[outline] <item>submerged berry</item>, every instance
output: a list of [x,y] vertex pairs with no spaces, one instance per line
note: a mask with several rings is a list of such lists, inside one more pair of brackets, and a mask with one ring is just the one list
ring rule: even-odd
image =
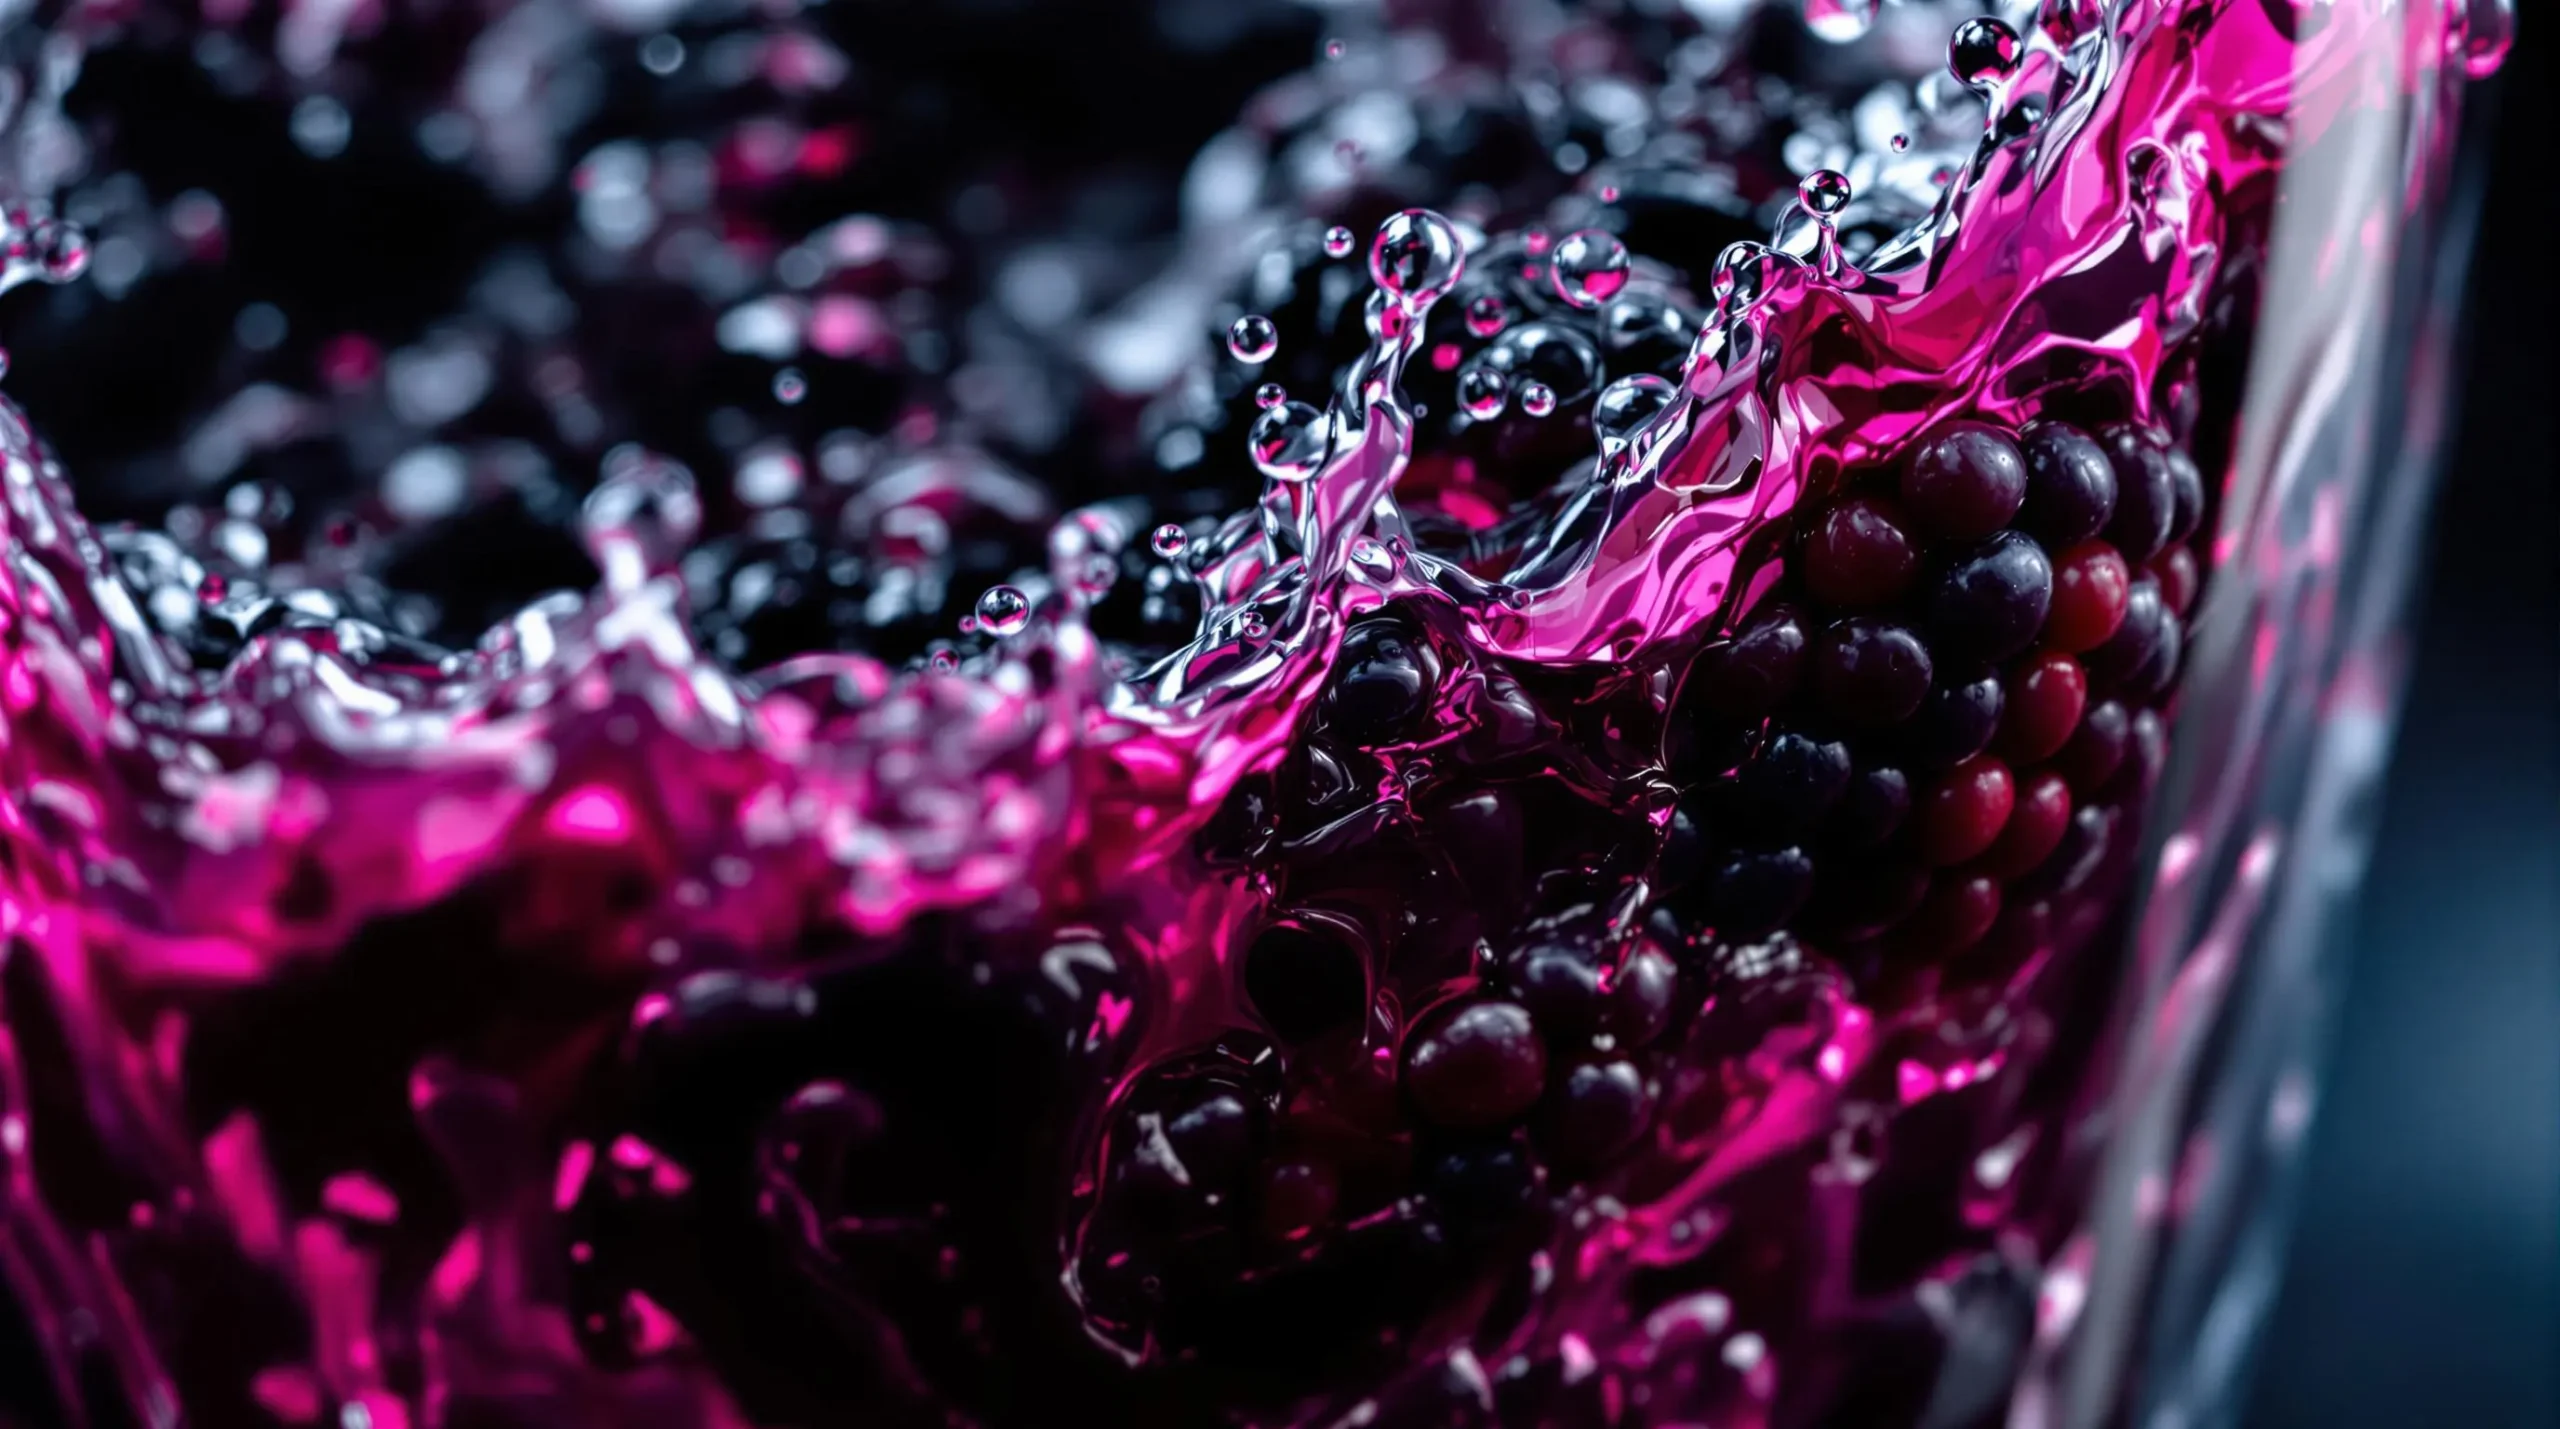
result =
[[1918,551],[1893,505],[1880,499],[1860,497],[1841,502],[1818,516],[1805,541],[1803,554],[1805,583],[1817,598],[1830,606],[1846,610],[1866,609],[1892,602],[1908,588],[1919,569]]
[[1912,454],[1901,480],[1902,505],[1920,529],[1942,539],[1976,541],[2003,529],[2018,514],[2028,494],[2027,466],[2017,444],[2005,433],[1981,423],[1963,421],[1927,440]]
[[1374,745],[1391,741],[1415,721],[1433,693],[1437,682],[1438,658],[1418,631],[1391,616],[1356,624],[1344,637],[1336,665],[1336,675],[1322,702],[1327,726],[1355,744]]
[[2050,649],[2075,654],[2094,648],[2112,636],[2124,618],[2131,578],[2123,557],[2112,546],[2100,541],[2086,541],[2066,551],[2055,561],[2053,598],[2042,642]]
[[1860,617],[1839,621],[1824,631],[1811,654],[1811,683],[1824,714],[1852,729],[1878,729],[1904,720],[1917,709],[1929,690],[1933,668],[1928,648],[1907,628],[1882,620]]
[[2032,539],[2018,532],[2003,532],[1951,563],[1939,580],[1929,602],[1930,628],[1936,646],[1951,657],[1988,662],[2002,661],[2030,646],[2044,626],[2053,597],[2054,571],[2047,555]]
[[1940,866],[1962,863],[1986,851],[1998,836],[2013,810],[2015,789],[2011,772],[2004,763],[1989,757],[1975,757],[1955,767],[1939,780],[1922,802],[1917,814],[1917,847],[1926,860]]
[[1469,1004],[1446,1016],[1415,1040],[1405,1055],[1404,1089],[1424,1116],[1442,1126],[1468,1128],[1501,1124],[1527,1111],[1540,1095],[1546,1075],[1546,1049],[1526,1010],[1514,1003],[1492,1001]]
[[2082,719],[2087,693],[2086,677],[2078,663],[2065,654],[2047,653],[2024,663],[2008,676],[2006,697],[1996,743],[2005,759],[2029,765],[2053,756],[2069,740]]
[[2029,475],[2028,492],[2019,517],[2019,525],[2055,551],[2074,546],[2106,529],[2117,502],[2117,479],[2106,450],[2079,429],[2058,422],[2040,421],[2029,424],[2021,433],[2021,444]]

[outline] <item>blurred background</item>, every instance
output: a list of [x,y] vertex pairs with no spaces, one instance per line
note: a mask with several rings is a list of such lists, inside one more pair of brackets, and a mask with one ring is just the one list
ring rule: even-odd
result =
[[2550,8],[2522,6],[2524,25],[2505,77],[2477,260],[2462,415],[2433,534],[2434,560],[2416,617],[2414,662],[2373,865],[2352,929],[2352,974],[2303,1184],[2290,1272],[2263,1357],[2251,1429],[2391,1429],[2425,1424],[2497,1429],[2560,1425],[2560,935],[2560,510],[2555,509],[2553,298],[2550,268]]

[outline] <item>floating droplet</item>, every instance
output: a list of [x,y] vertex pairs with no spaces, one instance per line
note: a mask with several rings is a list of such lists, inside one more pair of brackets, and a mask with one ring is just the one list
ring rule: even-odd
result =
[[1458,381],[1458,396],[1461,407],[1467,415],[1481,421],[1489,421],[1501,413],[1508,398],[1508,383],[1503,374],[1486,366],[1472,366],[1461,372]]
[[1258,314],[1248,314],[1235,320],[1227,333],[1227,348],[1231,355],[1240,362],[1255,364],[1267,362],[1276,352],[1279,339],[1277,327],[1269,317]]
[[1671,382],[1652,374],[1635,374],[1617,380],[1602,390],[1595,402],[1591,420],[1605,453],[1623,446],[1643,424],[1669,404],[1676,390]]
[[1803,16],[1806,29],[1819,39],[1836,44],[1854,41],[1867,34],[1876,19],[1877,0],[1804,0]]
[[1321,466],[1328,452],[1328,423],[1324,413],[1306,403],[1288,402],[1262,412],[1249,433],[1249,447],[1254,464],[1270,479],[1287,482],[1303,481],[1312,476]]
[[1894,152],[1898,153],[1907,151],[1911,143],[1911,137],[1905,133],[1895,133],[1890,140],[1890,146]]
[[2004,82],[2016,72],[2020,62],[2020,42],[2017,33],[2005,23],[1992,17],[1978,17],[1966,20],[1956,27],[1949,45],[1948,68],[1957,80],[1979,92]]
[[1555,248],[1551,274],[1555,291],[1572,307],[1587,310],[1597,309],[1624,286],[1631,262],[1624,244],[1614,235],[1599,229],[1583,229],[1567,235]]
[[1597,191],[1597,196],[1602,203],[1611,205],[1619,201],[1620,191],[1616,185],[1602,185]]
[[1355,250],[1357,243],[1356,234],[1346,226],[1337,225],[1327,229],[1322,240],[1323,252],[1330,258],[1340,259],[1348,256]]
[[1255,405],[1259,408],[1267,410],[1278,406],[1287,401],[1287,391],[1280,383],[1265,383],[1257,387],[1254,396]]
[[1532,380],[1523,384],[1520,390],[1520,407],[1529,416],[1542,418],[1551,414],[1557,406],[1557,399],[1554,390],[1544,383]]
[[1369,262],[1372,279],[1385,291],[1417,306],[1434,301],[1456,285],[1465,267],[1465,250],[1455,227],[1443,216],[1425,209],[1408,209],[1389,218],[1379,229],[1371,247]]
[[1150,537],[1150,547],[1157,556],[1170,560],[1181,555],[1188,546],[1188,535],[1179,523],[1167,522],[1155,528]]
[[935,674],[948,675],[956,672],[960,666],[956,653],[948,649],[937,649],[932,652],[928,660],[929,667]]
[[784,368],[775,375],[772,386],[773,393],[776,399],[785,405],[797,405],[807,396],[807,383],[803,375],[795,368]]
[[1799,186],[1799,199],[1808,212],[1823,218],[1835,216],[1847,206],[1853,196],[1852,185],[1846,176],[1835,170],[1819,169],[1804,177]]
[[1470,300],[1465,310],[1465,325],[1471,334],[1480,338],[1490,338],[1499,333],[1510,321],[1510,312],[1499,294],[1485,293]]
[[1008,584],[990,586],[980,597],[974,610],[981,629],[998,637],[1008,637],[1018,634],[1027,627],[1031,613],[1031,602],[1023,590]]
[[1346,42],[1338,38],[1329,38],[1323,42],[1323,54],[1328,61],[1340,61],[1347,52]]
[[1078,584],[1087,596],[1098,598],[1108,592],[1118,579],[1118,563],[1108,554],[1096,552],[1085,558],[1078,573]]

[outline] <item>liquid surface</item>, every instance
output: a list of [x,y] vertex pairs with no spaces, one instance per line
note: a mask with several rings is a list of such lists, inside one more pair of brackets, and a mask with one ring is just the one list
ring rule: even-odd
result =
[[[963,188],[955,237],[902,215],[814,209],[807,188],[897,162],[883,90],[845,82],[859,46],[814,20],[537,5],[393,52],[406,19],[210,22],[179,46],[161,15],[66,17],[16,78],[9,281],[121,282],[135,304],[253,221],[201,189],[159,204],[150,262],[109,194],[87,231],[42,206],[114,134],[78,119],[73,77],[171,49],[283,110],[304,153],[347,149],[341,65],[434,95],[414,142],[560,231],[473,272],[467,317],[395,338],[240,308],[238,350],[293,357],[93,477],[0,405],[0,939],[1,1273],[39,1331],[60,1409],[84,1424],[1986,1424],[2069,1329],[2082,1120],[2101,1097],[2115,917],[2167,743],[2184,623],[2215,577],[2214,524],[2278,180],[2342,113],[2503,52],[2500,8],[2058,1],[2009,17],[1826,1],[1467,20],[1322,39],[1192,160],[1158,276],[1088,308],[1072,247],[1003,244],[1005,188]],[[581,53],[666,92],[676,128],[570,148]],[[294,480],[312,443],[363,479]]]

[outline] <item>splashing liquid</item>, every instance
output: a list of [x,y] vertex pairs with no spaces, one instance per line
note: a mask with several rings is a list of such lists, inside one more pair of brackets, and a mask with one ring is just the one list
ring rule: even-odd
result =
[[[706,650],[693,565],[717,502],[673,459],[618,448],[576,522],[597,587],[534,603],[450,653],[255,588],[259,507],[226,514],[225,571],[174,539],[92,528],[37,434],[0,403],[0,940],[1,1272],[43,1331],[61,1400],[82,1424],[1975,1424],[1995,1419],[2036,1327],[2035,1282],[2071,1224],[2091,1001],[2166,730],[2184,618],[2198,594],[2230,405],[2197,378],[2249,323],[2212,315],[2264,235],[2273,178],[2326,120],[2450,56],[2484,73],[2504,46],[2376,2],[2289,7],[2054,0],[2019,29],[1969,20],[1950,56],[1988,121],[1948,147],[1921,112],[1889,114],[1870,145],[1761,183],[1775,231],[1706,254],[1633,242],[1645,184],[1708,184],[1705,166],[1624,175],[1506,230],[1457,194],[1377,223],[1347,355],[1262,307],[1209,332],[1220,362],[1325,363],[1225,435],[1263,480],[1235,515],[1105,500],[1056,522],[1035,567],[969,592],[971,632],[904,659],[820,649],[746,671]],[[906,455],[825,479],[845,531],[910,584],[973,506],[1041,510],[1023,482],[953,458],[910,412]],[[868,310],[821,298],[734,318],[736,344],[861,348]],[[84,242],[12,209],[6,279],[75,277]],[[740,502],[775,509],[817,500],[794,457],[743,461]],[[441,511],[474,476],[434,456],[402,459],[399,502]],[[1118,600],[1182,613],[1182,635],[1146,651],[1101,630]],[[1826,0],[1806,12],[1822,40],[1854,43],[1910,13]],[[589,161],[580,200],[611,235],[619,161]],[[1327,260],[1354,252],[1328,213],[1311,242]],[[1397,61],[1364,41],[1321,73]],[[233,631],[211,658],[175,631]],[[890,241],[840,226],[831,253]]]

